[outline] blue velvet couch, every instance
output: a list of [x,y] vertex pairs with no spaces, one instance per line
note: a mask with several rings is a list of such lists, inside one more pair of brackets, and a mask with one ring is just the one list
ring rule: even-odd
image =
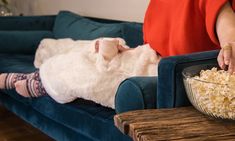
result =
[[[122,134],[114,125],[113,116],[118,113],[139,109],[160,108],[169,108],[189,105],[183,86],[181,74],[182,69],[188,66],[200,63],[206,63],[215,62],[218,51],[205,52],[181,56],[176,56],[162,59],[159,66],[159,77],[135,77],[129,78],[121,83],[116,94],[115,101],[115,110],[108,108],[87,100],[79,99],[67,104],[61,104],[57,103],[48,96],[33,99],[20,97],[14,90],[0,90],[0,104],[4,106],[21,118],[54,139],[60,141],[127,141],[132,140],[127,136]],[[35,70],[33,63],[35,51],[41,39],[46,38],[55,38],[92,39],[100,37],[120,37],[124,38],[129,46],[134,47],[143,43],[142,36],[142,24],[130,22],[125,22],[82,17],[73,13],[67,11],[63,11],[55,16],[42,16],[20,17],[0,17],[0,72],[31,72]]]

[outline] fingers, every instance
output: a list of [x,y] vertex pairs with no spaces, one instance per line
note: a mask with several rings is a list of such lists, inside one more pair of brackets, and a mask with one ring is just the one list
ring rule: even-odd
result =
[[235,72],[235,52],[234,47],[235,47],[233,43],[229,44],[228,44],[223,47],[222,48],[217,58],[219,64],[222,69],[226,70],[226,66],[228,66],[228,72],[231,74]]
[[234,55],[232,55],[230,61],[229,65],[228,70],[230,74],[234,74],[235,72],[235,59]]
[[235,73],[234,61],[231,61],[229,65],[229,66],[228,70],[231,75],[234,71]]
[[231,60],[232,56],[232,47],[229,45],[226,46],[222,48],[223,52],[223,57],[225,65],[230,65]]
[[225,70],[226,68],[226,66],[224,62],[223,51],[223,49],[221,49],[217,58],[217,61],[221,69]]
[[226,44],[220,51],[217,58],[218,63],[221,69],[226,70],[228,69],[229,73],[231,73],[235,72],[235,57],[232,56],[235,56],[235,51],[233,49],[233,44]]

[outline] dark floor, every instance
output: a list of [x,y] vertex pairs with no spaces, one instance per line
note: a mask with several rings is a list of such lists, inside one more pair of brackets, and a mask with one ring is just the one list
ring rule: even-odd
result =
[[33,127],[29,124],[25,122],[12,113],[8,111],[0,105],[0,141],[52,141],[54,140],[47,136],[45,134]]

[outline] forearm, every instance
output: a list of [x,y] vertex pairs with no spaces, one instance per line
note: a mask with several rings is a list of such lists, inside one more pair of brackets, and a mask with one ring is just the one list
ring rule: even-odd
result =
[[224,46],[226,43],[233,42],[235,41],[235,14],[229,2],[227,2],[223,7],[220,12],[217,19],[216,24],[216,30],[219,41],[221,46]]

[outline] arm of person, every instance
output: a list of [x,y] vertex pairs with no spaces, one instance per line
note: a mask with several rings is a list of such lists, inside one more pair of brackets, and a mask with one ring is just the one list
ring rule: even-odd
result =
[[220,52],[217,59],[218,61],[219,66],[223,69],[226,69],[226,66],[228,66],[228,70],[230,73],[235,72],[235,14],[229,2],[227,2],[222,8],[217,18],[216,25],[216,30],[219,41],[222,48],[220,51]]

